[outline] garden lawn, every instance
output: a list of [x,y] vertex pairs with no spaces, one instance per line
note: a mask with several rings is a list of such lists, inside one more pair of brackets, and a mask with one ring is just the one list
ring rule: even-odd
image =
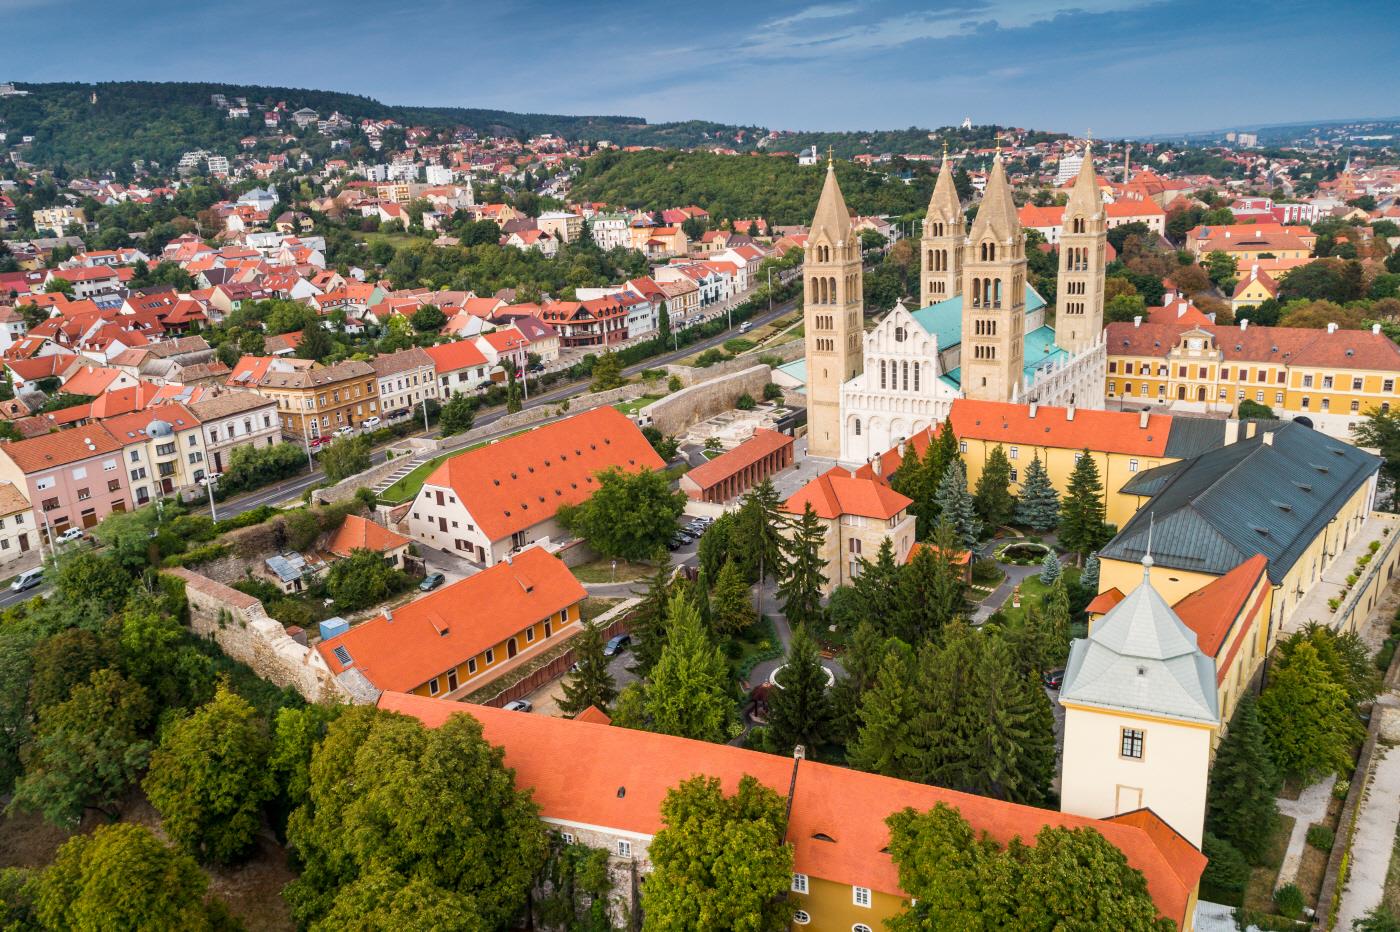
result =
[[658,395],[652,395],[648,394],[636,399],[629,401],[619,402],[613,405],[619,411],[630,416],[635,414],[641,409],[664,396]]
[[456,451],[438,456],[423,463],[388,487],[378,496],[380,500],[388,504],[401,504],[416,497],[426,479],[436,467],[446,460],[518,434],[526,432],[528,428],[491,440],[485,440]]
[[614,573],[611,560],[605,558],[571,568],[571,572],[581,582],[586,583],[603,584],[613,582],[629,582],[649,576],[655,571],[653,567],[642,563],[633,563],[623,560],[618,561]]
[[1278,879],[1278,873],[1287,850],[1288,841],[1294,825],[1293,817],[1280,814],[1276,831],[1265,856],[1265,865],[1253,868],[1244,890],[1243,905],[1248,910],[1270,915],[1274,914],[1273,892]]
[[[1034,574],[1021,581],[1021,608],[1013,607],[1010,595],[999,612],[1009,620],[1022,618],[1028,606],[1039,610],[1050,588],[1040,581],[1039,574]],[[1064,567],[1062,575],[1068,587],[1078,580],[1079,569],[1074,567]]]

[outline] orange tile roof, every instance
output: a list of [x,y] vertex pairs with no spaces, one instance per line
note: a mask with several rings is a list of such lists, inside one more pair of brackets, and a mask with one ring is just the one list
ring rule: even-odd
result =
[[652,835],[661,829],[660,805],[669,789],[695,775],[718,777],[726,793],[732,793],[746,774],[786,797],[792,790],[787,839],[794,845],[794,870],[839,884],[863,886],[901,896],[896,866],[886,852],[890,837],[884,818],[907,807],[926,812],[940,802],[957,809],[973,828],[1005,846],[1014,836],[1031,845],[1042,827],[1093,828],[1123,852],[1130,865],[1142,872],[1160,913],[1181,923],[1206,860],[1151,812],[1097,820],[808,761],[798,764],[794,781],[794,760],[739,748],[635,730],[396,693],[383,694],[378,706],[415,717],[431,728],[443,724],[451,714],[470,714],[481,722],[485,739],[505,750],[505,764],[514,770],[518,786],[531,790],[544,818]]
[[893,490],[884,480],[870,476],[862,476],[839,467],[835,467],[810,481],[787,500],[782,507],[786,512],[801,515],[809,502],[817,517],[830,520],[846,514],[888,520],[914,503],[911,499]]
[[0,445],[0,451],[8,455],[23,472],[28,474],[79,461],[103,454],[120,451],[124,445],[101,424],[90,424],[83,427],[66,430]]
[[126,375],[120,369],[96,366],[84,366],[75,371],[64,383],[64,391],[70,394],[96,396],[106,391],[111,384]]
[[1189,594],[1175,604],[1173,609],[1183,622],[1197,634],[1199,648],[1208,656],[1216,657],[1236,620],[1246,607],[1247,600],[1267,571],[1268,559],[1262,554],[1257,554],[1209,584]]
[[429,475],[422,494],[428,494],[428,487],[451,488],[484,533],[494,541],[553,517],[560,505],[581,503],[597,488],[596,473],[614,466],[629,472],[660,469],[665,465],[638,428],[628,417],[610,406],[603,406],[449,458]]
[[752,465],[772,453],[793,444],[792,438],[779,432],[757,427],[750,439],[731,450],[693,469],[686,474],[689,479],[697,484],[702,491],[708,489],[733,476],[739,471]]
[[1155,324],[1177,324],[1197,326],[1211,325],[1214,321],[1198,308],[1195,304],[1188,300],[1176,300],[1162,307],[1149,309],[1147,320]]
[[[588,594],[562,561],[538,547],[529,547],[512,558],[391,611],[392,617],[382,614],[335,637],[318,643],[317,649],[336,675],[353,666],[379,690],[412,690],[529,627],[581,601]],[[337,646],[348,652],[351,662],[343,664],[336,655]]]
[[1061,226],[1066,208],[1062,206],[1044,206],[1026,205],[1018,209],[1019,219],[1023,227],[1032,228],[1040,228]]
[[1106,591],[1098,594],[1091,600],[1085,608],[1085,613],[1093,615],[1104,615],[1126,597],[1124,593],[1115,586]]
[[[1226,361],[1391,371],[1400,370],[1400,348],[1384,334],[1363,330],[1340,329],[1332,333],[1323,328],[1249,326],[1245,329],[1217,324],[1193,328],[1212,334]],[[1149,356],[1165,358],[1190,326],[1176,323],[1162,324],[1145,322],[1141,325],[1114,322],[1106,325],[1108,356]]]
[[361,516],[352,514],[347,516],[328,547],[331,553],[344,557],[349,556],[354,550],[365,549],[381,554],[412,543],[410,539]]
[[[574,717],[574,721],[586,722],[605,725],[610,725],[612,720],[606,713],[602,711],[596,706],[591,705]],[[3,490],[4,486],[0,486],[0,490]],[[27,507],[27,501],[23,504]]]
[[480,350],[470,341],[463,340],[435,345],[425,348],[425,352],[433,359],[435,371],[440,374],[478,366],[487,366],[487,360]]
[[1075,409],[1072,421],[1067,408],[1038,405],[1033,417],[1030,405],[961,399],[953,401],[950,415],[955,435],[959,438],[1080,450],[1087,449],[1102,452],[1160,456],[1164,454],[1172,421],[1169,415],[1150,414],[1146,428],[1140,427],[1139,413]]

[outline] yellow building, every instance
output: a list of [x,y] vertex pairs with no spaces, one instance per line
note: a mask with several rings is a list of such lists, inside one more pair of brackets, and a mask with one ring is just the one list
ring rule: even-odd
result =
[[1196,326],[1151,322],[1113,323],[1106,328],[1108,353],[1106,396],[1123,404],[1155,405],[1199,412],[1232,413],[1244,399],[1270,407],[1278,416],[1303,417],[1318,430],[1341,439],[1350,438],[1350,428],[1370,410],[1391,408],[1400,374],[1400,348],[1376,327],[1369,330],[1318,329],[1250,326],[1246,319],[1237,326]]
[[401,691],[424,696],[447,696],[480,688],[511,666],[517,656],[534,655],[576,633],[585,591],[561,560],[538,547],[529,547],[508,560],[356,626],[316,645],[320,654],[335,675],[362,678],[376,691]]
[[1258,263],[1252,263],[1247,274],[1240,279],[1232,295],[1231,304],[1232,312],[1238,312],[1248,307],[1256,307],[1265,301],[1278,296],[1278,285],[1274,278],[1265,271],[1261,270]]

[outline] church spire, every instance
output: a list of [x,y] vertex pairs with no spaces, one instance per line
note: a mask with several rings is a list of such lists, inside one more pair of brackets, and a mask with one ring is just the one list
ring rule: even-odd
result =
[[849,239],[851,231],[851,221],[834,169],[834,163],[829,155],[828,169],[809,235],[816,238],[823,231],[833,244],[844,242]]
[[1102,209],[1102,201],[1093,165],[1092,150],[1092,141],[1086,145],[1080,169],[1068,200],[1066,216],[1091,217]]
[[1000,154],[999,149],[986,185],[985,192],[972,227],[971,238],[974,243],[989,236],[995,241],[1005,242],[1021,235],[1021,225]]
[[941,165],[928,207],[927,216],[932,217],[940,217],[949,222],[961,214],[961,205],[952,176],[950,164],[945,143]]

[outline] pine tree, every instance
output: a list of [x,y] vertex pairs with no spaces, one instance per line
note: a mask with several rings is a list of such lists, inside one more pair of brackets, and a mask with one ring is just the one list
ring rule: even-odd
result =
[[1042,563],[1042,570],[1039,576],[1040,581],[1048,586],[1056,582],[1061,576],[1062,568],[1058,556],[1052,551],[1047,553]]
[[947,522],[954,527],[963,546],[967,548],[975,548],[982,531],[982,523],[977,516],[973,500],[967,489],[966,472],[960,459],[955,459],[947,466],[936,495],[940,521]]
[[1105,508],[1102,485],[1097,467],[1087,448],[1079,455],[1069,481],[1068,493],[1062,503],[1059,539],[1061,546],[1084,557],[1097,550],[1110,539],[1111,533],[1105,522]]
[[608,659],[604,654],[605,644],[602,627],[586,621],[575,643],[576,666],[574,673],[563,685],[563,697],[559,704],[560,709],[571,716],[580,713],[592,705],[605,713],[617,696],[618,690],[608,667]]
[[751,604],[750,589],[736,563],[731,560],[726,562],[720,572],[710,595],[710,611],[709,626],[721,637],[732,636],[748,628],[755,620],[756,614]]
[[1010,521],[1015,510],[1016,503],[1010,489],[1011,475],[1011,465],[1002,447],[999,443],[989,453],[982,473],[976,485],[975,502],[977,513],[985,524],[994,529],[998,528]]
[[825,537],[825,529],[809,502],[784,547],[786,561],[779,580],[778,594],[783,602],[783,612],[793,626],[805,623],[815,624],[821,620],[821,591],[827,581],[821,553]]
[[1079,585],[1083,591],[1097,594],[1100,568],[1100,564],[1097,552],[1089,555],[1079,579]]
[[645,689],[643,702],[649,729],[657,732],[712,742],[726,742],[731,736],[731,726],[735,724],[737,709],[729,667],[720,651],[709,639],[702,625],[697,609],[684,593],[676,592],[667,606],[668,638]]
[[848,747],[848,763],[857,769],[901,779],[921,780],[924,771],[916,722],[920,707],[915,678],[915,661],[909,647],[895,641],[887,650],[881,662],[874,684],[862,697],[857,715],[860,725],[855,738]]
[[1252,694],[1246,694],[1240,701],[1226,736],[1219,746],[1211,772],[1206,823],[1207,830],[1232,845],[1252,863],[1261,865],[1278,819],[1275,799],[1281,783],[1270,753],[1267,734],[1259,717],[1257,703]]
[[827,674],[821,663],[817,646],[806,625],[799,625],[794,629],[785,665],[781,668],[775,688],[769,692],[769,709],[766,741],[769,751],[785,755],[790,754],[795,745],[802,744],[811,756],[830,739],[832,728],[832,710],[827,689]]
[[1044,465],[1037,456],[1027,468],[1014,512],[1014,519],[1017,524],[1042,532],[1052,530],[1060,523],[1059,497],[1050,480]]
[[670,596],[670,581],[672,569],[669,562],[669,555],[658,554],[656,561],[657,571],[649,578],[646,591],[639,593],[641,601],[631,618],[629,630],[632,638],[633,670],[643,677],[649,674],[659,658],[666,641],[667,623],[666,611]]

